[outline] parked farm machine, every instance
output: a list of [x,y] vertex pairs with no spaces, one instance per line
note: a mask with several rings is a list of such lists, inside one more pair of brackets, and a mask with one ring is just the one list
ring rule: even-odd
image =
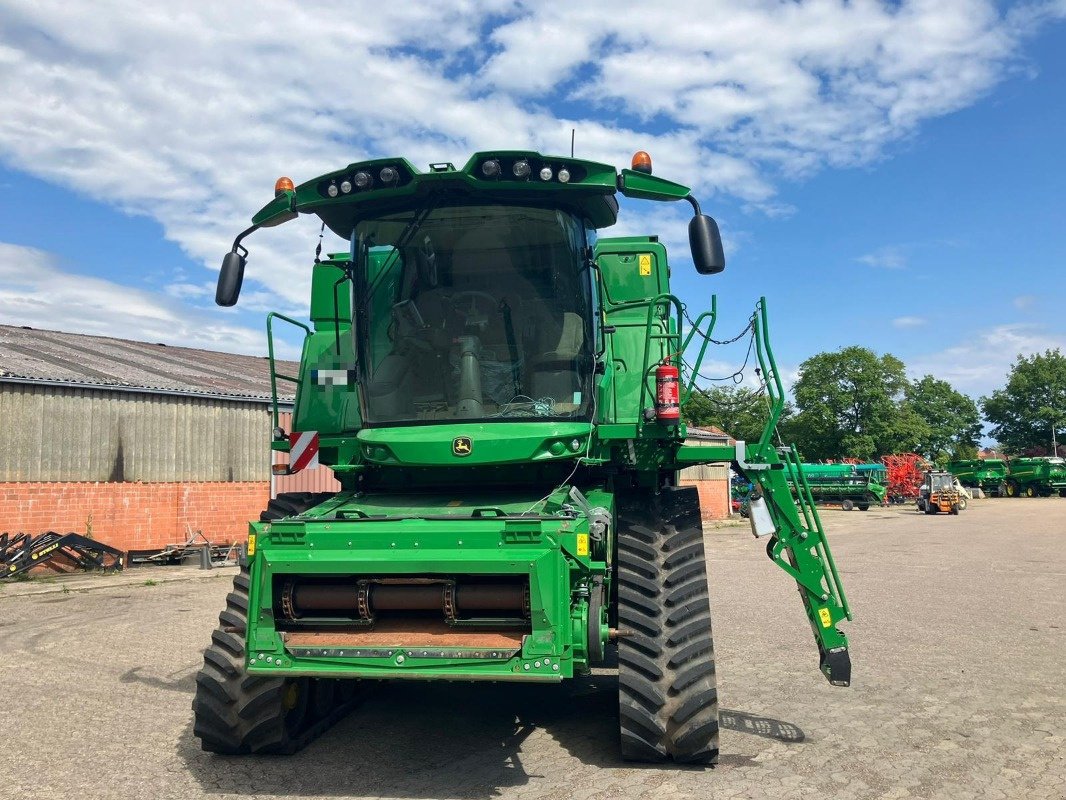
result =
[[1008,497],[1023,496],[1029,497],[1040,496],[1049,496],[1056,492],[1062,497],[1066,497],[1066,460],[1061,457],[1034,457],[1030,458],[1015,458],[1008,460],[1009,474],[1004,483],[1004,492]]
[[928,514],[946,513],[957,515],[965,507],[961,493],[957,485],[957,479],[950,472],[934,470],[926,471],[916,504],[916,510]]
[[890,503],[901,504],[917,500],[924,478],[925,472],[932,466],[922,456],[914,453],[902,453],[883,456],[882,461],[887,470],[886,485]]
[[[839,503],[843,510],[848,511],[857,508],[861,511],[868,511],[871,505],[883,505],[886,501],[886,487],[879,482],[875,476],[878,471],[868,469],[860,471],[859,466],[868,467],[872,465],[859,465],[847,463],[831,464],[812,464],[806,463],[801,465],[813,499],[818,503]],[[794,493],[797,487],[793,486]]]
[[950,462],[947,467],[964,485],[978,487],[990,493],[1011,497],[1025,496],[1029,497],[1058,495],[1066,498],[1066,458],[1046,457],[1011,458],[1007,460],[995,459]]
[[1008,474],[1007,462],[1002,459],[993,459],[956,460],[951,461],[946,465],[946,469],[959,479],[963,486],[980,489],[988,494],[999,494]]
[[[216,301],[234,305],[243,279],[247,234],[310,213],[350,244],[346,252],[314,260],[310,316],[304,334],[299,375],[273,377],[297,384],[292,439],[276,429],[274,450],[315,448],[320,463],[332,466],[343,490],[331,495],[281,495],[250,528],[247,565],[236,579],[197,678],[194,730],[205,750],[228,754],[296,751],[350,709],[370,679],[562,682],[604,663],[610,644],[617,646],[621,754],[631,760],[710,763],[718,753],[718,706],[701,516],[696,489],[677,486],[679,469],[727,460],[754,484],[752,526],[774,562],[795,580],[818,647],[820,669],[835,686],[851,681],[847,640],[837,625],[851,615],[795,450],[772,442],[785,395],[768,339],[766,305],[760,300],[748,328],[770,402],[769,421],[758,442],[716,447],[687,446],[679,418],[714,332],[716,306],[692,319],[670,288],[666,248],[654,237],[594,238],[617,220],[617,196],[692,204],[689,238],[696,270],[709,275],[725,268],[718,229],[685,187],[651,175],[650,159],[639,153],[632,169],[529,152],[476,153],[465,165],[435,164],[423,173],[399,157],[358,163],[295,186],[286,178],[223,260]],[[802,488],[794,503],[788,481]]]

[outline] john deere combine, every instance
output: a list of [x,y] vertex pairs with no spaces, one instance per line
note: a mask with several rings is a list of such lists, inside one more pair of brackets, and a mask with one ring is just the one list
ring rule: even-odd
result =
[[[666,248],[653,236],[597,239],[597,232],[616,223],[617,196],[692,204],[689,238],[697,272],[710,275],[725,268],[718,228],[684,186],[653,176],[645,153],[628,170],[576,159],[513,151],[477,153],[462,168],[436,163],[424,173],[399,157],[358,163],[295,186],[286,178],[223,260],[216,301],[235,304],[246,264],[245,236],[309,213],[350,244],[345,252],[314,260],[310,323],[305,332],[299,374],[273,378],[296,382],[293,435],[275,430],[274,450],[291,452],[292,469],[308,462],[310,452],[332,467],[344,489],[334,495],[281,495],[250,528],[247,565],[236,579],[196,680],[195,731],[204,749],[219,753],[294,752],[347,712],[374,679],[561,682],[603,664],[612,642],[617,648],[621,752],[627,759],[708,763],[718,752],[717,693],[701,517],[696,490],[677,486],[677,471],[690,465],[728,460],[755,484],[751,525],[772,560],[797,582],[826,678],[840,686],[851,680],[847,640],[837,627],[850,613],[794,450],[771,443],[784,400],[781,381],[769,347],[765,303],[759,303],[748,325],[773,412],[759,442],[726,447],[688,447],[679,417],[714,331],[715,307],[692,320],[670,288]],[[794,503],[788,482],[803,487]]]

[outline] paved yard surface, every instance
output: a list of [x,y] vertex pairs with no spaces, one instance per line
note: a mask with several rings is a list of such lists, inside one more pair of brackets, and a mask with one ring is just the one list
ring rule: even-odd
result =
[[146,568],[117,579],[89,577],[30,596],[26,584],[0,587],[0,716],[4,738],[0,798],[380,797],[389,798],[954,798],[1063,798],[1066,794],[1066,499],[977,500],[960,517],[928,517],[903,509],[823,513],[857,620],[850,624],[855,685],[847,689],[830,687],[816,670],[816,652],[793,585],[741,526],[708,531],[723,727],[721,764],[715,769],[638,768],[618,761],[614,679],[605,673],[563,688],[398,684],[390,685],[298,756],[284,758],[224,759],[203,754],[191,734],[190,708],[195,672],[231,575],[144,585],[159,573]]

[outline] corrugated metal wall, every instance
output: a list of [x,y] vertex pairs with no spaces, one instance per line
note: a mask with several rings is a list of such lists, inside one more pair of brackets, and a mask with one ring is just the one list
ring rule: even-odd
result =
[[[271,498],[276,497],[278,493],[293,492],[335,492],[340,491],[341,487],[331,468],[323,466],[318,468],[303,470],[293,475],[285,476],[273,476],[271,484]],[[279,425],[287,432],[291,432],[292,412],[281,411],[279,415]],[[279,464],[288,463],[289,457],[287,453],[281,453],[274,451],[272,463]]]
[[685,468],[680,473],[680,479],[693,481],[700,480],[729,480],[729,464],[704,464]]
[[0,382],[0,420],[5,434],[0,451],[0,481],[268,481],[270,420],[268,405],[196,398]]

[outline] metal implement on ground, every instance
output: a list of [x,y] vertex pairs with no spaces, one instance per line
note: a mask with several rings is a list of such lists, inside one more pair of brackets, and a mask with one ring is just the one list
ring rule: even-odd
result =
[[911,453],[902,453],[882,456],[882,461],[886,469],[886,486],[890,503],[903,504],[913,500],[917,500],[924,477],[925,471],[931,467],[927,460],[919,454]]
[[[811,497],[818,503],[839,503],[842,509],[848,511],[857,508],[862,511],[868,511],[871,505],[882,505],[886,502],[887,489],[874,477],[876,470],[860,471],[857,465],[847,464],[803,464],[802,468],[807,480]],[[796,485],[790,482],[790,487],[795,495],[798,490]]]
[[38,566],[48,566],[60,572],[75,570],[120,570],[124,567],[125,553],[110,546],[76,533],[61,533],[50,531],[34,536],[24,533],[14,534],[0,533],[0,580],[19,576]]
[[[714,447],[688,445],[681,416],[715,332],[716,306],[692,316],[670,288],[667,250],[656,236],[597,237],[617,221],[618,193],[633,200],[690,203],[689,242],[697,272],[710,275],[725,268],[719,231],[686,187],[652,175],[650,160],[641,152],[629,168],[523,151],[479,152],[460,168],[441,162],[422,172],[399,157],[357,163],[297,185],[284,178],[224,259],[215,299],[220,305],[234,305],[244,276],[247,234],[310,213],[349,244],[344,252],[314,258],[309,325],[272,313],[268,318],[272,381],[296,384],[292,434],[276,428],[273,449],[290,452],[288,471],[313,462],[331,466],[343,489],[332,495],[280,495],[250,528],[246,564],[234,585],[197,678],[194,730],[204,749],[219,753],[294,752],[349,710],[374,679],[558,683],[589,672],[617,647],[620,752],[629,760],[711,763],[718,754],[718,707],[701,515],[696,488],[677,486],[677,472],[691,465],[728,461],[754,485],[752,530],[767,539],[766,552],[796,583],[819,650],[819,667],[834,685],[851,681],[847,641],[837,625],[851,615],[795,450],[773,443],[785,396],[768,339],[766,303],[759,300],[747,328],[769,396],[770,419],[758,442]],[[293,325],[303,341],[299,374],[278,374],[272,334],[279,324]]]
[[917,511],[932,515],[941,512],[957,515],[964,506],[963,499],[957,486],[955,476],[949,472],[931,470],[926,472],[916,503]]

